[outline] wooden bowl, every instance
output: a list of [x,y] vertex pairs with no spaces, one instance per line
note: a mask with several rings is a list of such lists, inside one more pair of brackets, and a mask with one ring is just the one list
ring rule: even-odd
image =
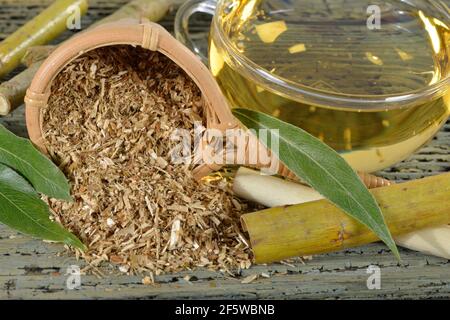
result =
[[[43,121],[42,108],[46,106],[50,93],[52,82],[61,71],[72,61],[87,52],[102,47],[117,45],[127,45],[140,46],[146,49],[160,52],[169,58],[185,71],[192,79],[201,91],[207,120],[207,127],[221,130],[223,132],[228,129],[238,128],[239,123],[233,116],[225,98],[222,94],[215,80],[207,68],[190,50],[185,47],[160,25],[144,20],[125,19],[112,23],[104,24],[73,37],[58,47],[44,62],[35,75],[25,97],[26,113],[26,123],[29,136],[31,140],[42,152],[47,153],[42,136],[42,127]],[[211,164],[202,164],[194,168],[194,176],[200,178],[216,170],[220,169],[221,165]]]

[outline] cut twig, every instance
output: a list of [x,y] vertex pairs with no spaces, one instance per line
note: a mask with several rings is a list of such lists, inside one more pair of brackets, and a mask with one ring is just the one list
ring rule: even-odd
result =
[[[273,207],[297,204],[323,199],[321,195],[310,187],[289,181],[272,176],[262,175],[257,171],[251,170],[242,166],[237,172],[233,182],[233,190],[236,195],[244,199],[258,203],[268,207]],[[445,258],[450,260],[450,226],[444,225],[445,226],[434,227],[416,231],[403,235],[398,236],[394,238],[397,244],[412,250]]]
[[[242,219],[243,226],[249,233],[256,262],[262,263],[280,260],[287,258],[329,252],[362,245],[379,240],[373,232],[354,219],[346,215],[339,209],[325,199],[286,207],[278,207],[244,215]],[[421,229],[450,223],[450,178],[450,173],[371,190],[382,210],[387,223],[393,236],[403,235]]]
[[[109,16],[90,26],[90,28],[106,23],[116,21],[123,18],[139,18],[144,17],[152,21],[158,21],[165,16],[171,5],[176,2],[172,0],[134,0],[119,9]],[[3,89],[0,89],[0,115],[6,115],[21,105],[25,96],[26,90],[29,86],[38,68],[33,67],[25,70],[19,74],[16,78],[11,80]],[[36,48],[29,48],[26,53],[24,51],[25,56],[21,62],[30,67],[37,59],[44,60],[53,51],[56,46],[40,46]]]
[[4,82],[0,85],[0,116],[4,116],[8,114],[23,103],[25,93],[35,74],[39,68],[42,62],[32,64],[28,69],[27,69],[11,79],[11,80]]
[[70,17],[77,13],[84,14],[87,10],[88,4],[88,0],[58,0],[51,5],[37,16],[16,31],[0,43],[0,79],[18,66],[27,49],[31,46],[44,44],[54,39],[67,29],[67,22]]
[[[134,0],[123,6],[110,15],[98,21],[90,26],[87,30],[102,24],[117,21],[126,18],[144,18],[155,22],[161,20],[167,13],[174,0]],[[28,67],[34,62],[46,59],[54,50],[58,46],[54,45],[42,45],[40,46],[35,46],[28,48],[21,62]]]

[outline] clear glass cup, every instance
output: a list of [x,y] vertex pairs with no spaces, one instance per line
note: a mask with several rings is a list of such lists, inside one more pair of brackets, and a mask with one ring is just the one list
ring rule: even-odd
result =
[[[230,0],[208,1],[192,0],[184,4],[177,14],[175,28],[177,38],[188,46],[209,64],[210,69],[232,107],[241,107],[262,111],[303,128],[334,148],[358,171],[373,172],[390,166],[406,158],[431,139],[446,121],[450,113],[449,77],[450,67],[450,9],[444,1],[402,0],[379,1],[369,0]],[[189,36],[189,17],[197,11],[213,15],[210,31],[208,57],[204,56]]]

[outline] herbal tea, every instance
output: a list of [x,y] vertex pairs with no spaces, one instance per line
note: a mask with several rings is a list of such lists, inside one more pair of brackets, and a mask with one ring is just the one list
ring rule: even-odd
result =
[[[425,143],[438,131],[449,115],[450,99],[448,94],[442,95],[399,108],[383,107],[369,108],[363,103],[357,109],[345,106],[321,105],[309,102],[299,95],[295,96],[278,91],[271,83],[278,82],[313,90],[322,94],[335,94],[363,98],[404,95],[429,88],[448,76],[449,68],[450,32],[448,24],[437,17],[428,15],[426,11],[396,0],[395,7],[381,2],[379,26],[370,24],[366,21],[370,16],[365,9],[371,4],[363,5],[363,1],[293,1],[288,4],[281,0],[261,1],[234,1],[217,21],[222,25],[212,27],[209,55],[211,70],[232,105],[265,112],[302,128],[324,141],[344,156],[356,170],[370,172],[385,168],[405,158]],[[251,61],[255,68],[265,72],[267,81],[259,82],[250,77],[238,60],[229,55],[230,50]],[[224,30],[230,49],[224,50],[217,33],[218,28]]]

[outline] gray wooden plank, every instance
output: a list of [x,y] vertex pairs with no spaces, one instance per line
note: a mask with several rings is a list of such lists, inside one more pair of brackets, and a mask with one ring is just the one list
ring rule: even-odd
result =
[[[167,299],[179,298],[194,299],[198,298],[263,299],[276,298],[280,299],[287,298],[349,299],[354,298],[377,299],[394,297],[399,298],[446,298],[450,297],[450,272],[448,260],[423,255],[407,250],[401,250],[403,265],[399,264],[382,244],[376,244],[335,253],[318,256],[304,264],[293,261],[291,265],[279,264],[253,266],[250,270],[243,270],[239,277],[233,278],[226,274],[203,270],[189,271],[156,277],[157,285],[145,285],[141,283],[143,275],[129,276],[120,273],[106,264],[102,269],[105,275],[100,278],[93,275],[82,275],[80,289],[70,291],[66,287],[67,276],[66,269],[73,264],[83,266],[83,262],[77,260],[66,253],[61,245],[44,243],[19,234],[14,231],[2,226],[0,230],[0,289],[0,299],[9,298],[69,299],[92,298]],[[381,290],[368,290],[366,284],[368,278],[367,269],[371,265],[378,265],[381,270]],[[242,278],[252,274],[270,274],[268,279],[261,277],[248,285],[241,284]],[[190,283],[183,279],[187,274],[192,277]]]

